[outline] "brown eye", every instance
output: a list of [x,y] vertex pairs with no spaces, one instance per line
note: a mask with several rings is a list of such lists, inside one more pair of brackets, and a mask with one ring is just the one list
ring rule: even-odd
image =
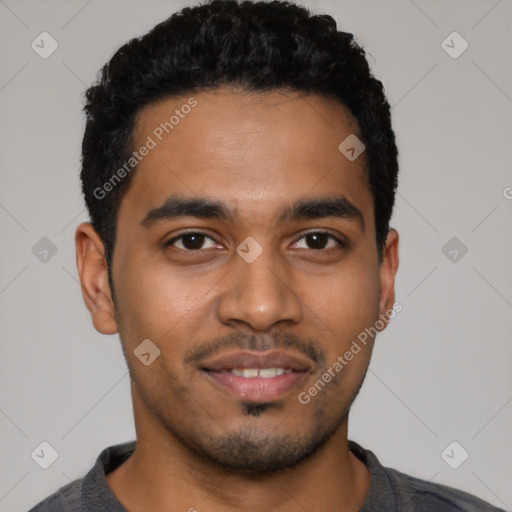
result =
[[[299,248],[302,248],[314,250],[321,250],[330,249],[339,246],[344,247],[345,245],[341,240],[327,232],[310,232],[303,236],[299,241],[294,244],[295,246],[299,245]],[[303,239],[305,242],[300,243]]]
[[329,236],[324,233],[314,233],[306,235],[306,240],[309,247],[315,249],[324,249],[327,244],[329,240]]
[[209,236],[203,233],[197,232],[190,232],[178,236],[174,238],[167,242],[166,246],[171,246],[175,247],[179,249],[190,251],[197,251],[205,248],[204,246],[205,242],[210,241],[211,244],[210,247],[215,247],[215,240]]

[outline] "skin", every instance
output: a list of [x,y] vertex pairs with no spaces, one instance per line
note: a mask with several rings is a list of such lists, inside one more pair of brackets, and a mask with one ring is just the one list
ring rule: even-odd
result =
[[[351,163],[338,149],[340,142],[359,128],[345,107],[333,99],[282,91],[250,95],[231,88],[193,94],[199,104],[140,162],[119,208],[113,265],[114,305],[108,281],[102,241],[89,223],[80,224],[76,232],[77,262],[84,299],[96,329],[103,334],[119,333],[129,369],[138,447],[132,457],[106,477],[114,494],[130,512],[166,510],[230,511],[293,510],[358,511],[371,485],[368,468],[349,451],[347,440],[348,410],[364,379],[373,346],[373,339],[306,406],[297,400],[298,392],[307,391],[363,331],[394,305],[394,279],[398,266],[398,233],[390,229],[381,262],[377,254],[373,202],[364,166],[364,154]],[[213,341],[230,341],[225,352],[246,346],[252,335],[258,349],[280,345],[284,334],[301,343],[314,345],[320,356],[300,386],[257,415],[249,414],[240,400],[222,391],[185,359],[191,350],[210,346]],[[191,217],[161,220],[146,228],[140,224],[149,210],[162,206],[169,196],[177,193],[188,197],[205,196],[224,202],[235,214],[232,221]],[[321,434],[330,436],[309,457],[282,471],[241,472],[229,468],[237,454],[219,448],[228,438],[254,442],[258,448],[246,464],[268,462],[281,449],[293,459],[294,449],[314,445]],[[296,200],[343,195],[363,213],[364,231],[357,219],[333,217],[276,222],[280,208]],[[140,147],[157,126],[188,100],[191,95],[152,103],[139,112],[133,134],[135,148]],[[211,235],[194,254],[185,255],[183,238],[168,247],[164,244],[187,230]],[[160,348],[160,355],[149,367],[142,364],[132,352],[146,338]],[[249,264],[235,252],[238,245],[250,235],[264,250],[256,260]],[[304,235],[326,231],[346,242],[345,248],[328,238],[320,249]],[[226,458],[224,467],[197,453],[200,448],[216,459]],[[283,350],[304,356],[297,343]]]

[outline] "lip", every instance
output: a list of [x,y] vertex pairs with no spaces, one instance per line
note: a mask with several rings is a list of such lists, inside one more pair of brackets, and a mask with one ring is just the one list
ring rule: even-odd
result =
[[[277,401],[295,389],[299,388],[312,369],[312,363],[308,359],[280,351],[271,350],[263,352],[242,351],[220,356],[202,363],[199,368],[209,380],[220,389],[236,399],[258,403]],[[281,368],[293,370],[289,373],[270,378],[253,377],[247,378],[233,374],[229,370],[236,369],[248,369],[251,368]]]
[[201,369],[212,371],[226,371],[238,368],[246,369],[251,368],[280,368],[291,369],[295,371],[310,371],[312,366],[310,360],[305,358],[287,353],[277,350],[270,350],[262,352],[246,351],[241,351],[219,356],[201,363]]

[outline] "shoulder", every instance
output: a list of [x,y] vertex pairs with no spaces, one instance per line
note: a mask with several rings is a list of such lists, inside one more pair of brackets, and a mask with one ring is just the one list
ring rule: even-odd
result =
[[411,510],[419,512],[429,512],[432,510],[439,512],[489,512],[501,510],[466,492],[447,486],[419,479],[390,468],[385,468],[388,478],[392,486],[396,488],[397,494],[398,509]]
[[84,477],[77,479],[62,487],[32,508],[27,512],[81,512],[87,510],[105,510],[126,512],[108,486],[105,475],[116,468],[133,454],[136,444],[134,440],[105,448],[98,456],[94,465]]
[[363,448],[353,441],[349,441],[350,450],[368,467],[371,475],[370,489],[361,512],[376,512],[384,509],[389,511],[404,510],[411,512],[430,512],[434,510],[439,512],[505,512],[468,493],[443,485],[434,483],[411,476],[394,469],[383,466],[372,452]]
[[74,481],[60,488],[54,493],[43,500],[33,507],[28,512],[81,512],[80,495],[80,491],[83,478]]

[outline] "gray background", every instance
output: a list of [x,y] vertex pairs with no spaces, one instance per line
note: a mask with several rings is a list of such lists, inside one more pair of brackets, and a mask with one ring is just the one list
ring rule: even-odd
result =
[[[450,1],[415,0],[353,1],[320,0],[303,2],[315,12],[328,12],[336,18],[342,30],[353,31],[368,52],[373,71],[383,81],[391,104],[400,152],[401,178],[393,224],[401,235],[401,261],[396,290],[403,309],[378,340],[367,379],[351,415],[350,438],[373,450],[383,463],[420,477],[467,490],[509,511],[512,506],[512,345],[509,340],[512,322],[512,184],[511,161],[512,109],[511,37],[512,4],[510,0]],[[82,92],[121,43],[144,32],[182,6],[187,1],[28,1],[0,0],[0,141],[0,224],[2,231],[0,278],[0,308],[2,335],[0,398],[0,512],[23,512],[61,486],[85,474],[104,447],[135,438],[127,372],[118,337],[103,337],[93,329],[78,286],[73,242],[75,225],[87,219],[78,180],[80,145],[83,132]],[[48,59],[42,59],[30,46],[42,31],[48,31],[60,46]],[[59,458],[45,471],[30,455],[45,440],[58,451]],[[455,440],[470,454],[468,460],[453,470],[440,455]],[[454,60],[440,44],[455,30],[470,44],[467,50]],[[42,262],[33,248],[42,237],[50,239],[58,251]],[[469,249],[465,255],[455,247],[442,248],[454,235]],[[449,453],[452,464],[461,458],[460,447]],[[461,40],[446,41],[459,51]]]

